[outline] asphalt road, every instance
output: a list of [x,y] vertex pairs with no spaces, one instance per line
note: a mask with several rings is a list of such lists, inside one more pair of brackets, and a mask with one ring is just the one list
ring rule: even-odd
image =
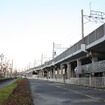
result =
[[57,83],[50,82],[46,81],[37,80],[33,79],[29,79],[32,93],[33,98],[34,102],[35,105],[105,105],[105,91],[101,90],[99,90],[87,88],[82,87],[73,85],[68,85]]
[[15,79],[11,80],[9,80],[2,83],[0,83],[0,89],[11,84],[17,80]]

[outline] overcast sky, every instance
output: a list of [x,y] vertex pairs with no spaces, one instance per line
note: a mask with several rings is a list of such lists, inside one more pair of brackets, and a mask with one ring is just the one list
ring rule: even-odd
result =
[[[36,64],[40,64],[41,58],[42,53],[43,55],[43,59],[47,59],[45,58],[51,59],[52,55],[53,41],[57,44],[61,44],[62,47],[69,47],[81,39],[81,9],[85,10],[84,11],[84,14],[89,15],[89,4],[91,1],[91,9],[100,11],[105,12],[105,0],[0,0],[0,55],[2,52],[6,58],[7,56],[7,59],[13,59],[14,63],[14,68],[22,69],[26,68],[29,63],[31,63],[31,67],[33,65],[35,60],[36,60]],[[85,35],[86,35],[91,32],[92,29],[93,31],[93,27],[99,25],[94,23],[90,23],[85,26]]]

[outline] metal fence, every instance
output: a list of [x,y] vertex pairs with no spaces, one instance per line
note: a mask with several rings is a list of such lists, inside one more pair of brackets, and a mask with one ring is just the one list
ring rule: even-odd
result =
[[[82,85],[86,86],[99,87],[104,87],[105,85],[105,77],[91,77],[87,78],[71,78],[71,80],[69,81],[72,81],[73,84]],[[70,83],[70,82],[69,82],[69,83]]]
[[45,78],[40,78],[43,80],[47,80],[55,82],[63,83],[68,84],[72,84],[85,86],[98,87],[105,87],[105,77],[91,77],[87,78],[76,78],[64,79],[66,80],[62,79],[55,79],[49,78],[51,79]]

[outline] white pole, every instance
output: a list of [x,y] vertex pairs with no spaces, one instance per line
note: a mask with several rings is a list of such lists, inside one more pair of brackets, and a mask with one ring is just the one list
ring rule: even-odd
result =
[[53,47],[52,58],[54,58],[54,54],[55,44],[53,41]]
[[82,31],[81,29],[82,33],[82,40],[84,37],[84,27],[83,14],[83,10],[81,10],[81,27]]

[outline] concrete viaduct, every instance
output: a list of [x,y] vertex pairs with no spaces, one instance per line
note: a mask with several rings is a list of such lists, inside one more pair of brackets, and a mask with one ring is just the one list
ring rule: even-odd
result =
[[89,77],[105,77],[105,23],[98,28],[82,39],[69,48],[59,55],[53,59],[41,65],[30,69],[26,71],[26,75],[28,76],[32,76],[32,72],[34,71],[37,72],[37,78],[57,79],[58,80],[65,79],[70,80],[72,78]]

